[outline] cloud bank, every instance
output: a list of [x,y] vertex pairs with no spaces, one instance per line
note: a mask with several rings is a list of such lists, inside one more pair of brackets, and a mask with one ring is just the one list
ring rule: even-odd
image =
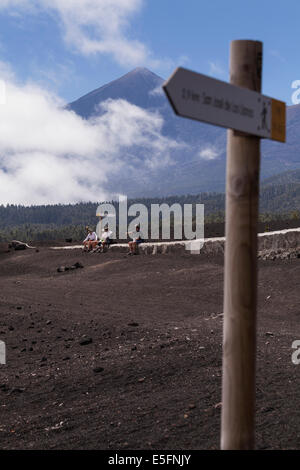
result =
[[110,55],[119,65],[132,67],[143,64],[155,68],[165,64],[166,60],[155,59],[151,51],[145,44],[133,38],[130,29],[130,22],[142,9],[144,0],[0,0],[0,11],[5,10],[9,13],[14,15],[19,12],[21,14],[36,14],[46,11],[59,21],[66,44],[76,51],[84,55],[101,54]]
[[206,146],[206,147],[200,150],[199,153],[199,157],[204,160],[211,161],[209,160],[214,160],[220,156],[222,152],[215,147],[213,146]]
[[[144,110],[123,100],[109,100],[101,104],[99,110],[102,114],[89,120],[85,120],[65,108],[65,103],[56,96],[34,85],[29,84],[21,86],[12,81],[6,81],[6,104],[0,105],[0,204],[14,203],[26,205],[64,203],[93,200],[97,201],[109,198],[110,194],[107,189],[111,175],[130,173],[133,180],[136,171],[144,171],[169,164],[171,160],[171,152],[179,147],[178,143],[162,135],[163,118],[158,114]],[[139,152],[142,147],[144,153]]]

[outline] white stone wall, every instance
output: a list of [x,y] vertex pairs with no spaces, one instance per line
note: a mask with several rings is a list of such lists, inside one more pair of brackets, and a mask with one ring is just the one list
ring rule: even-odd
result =
[[[273,232],[262,233],[258,234],[258,246],[259,256],[263,257],[264,252],[269,255],[271,252],[272,256],[279,255],[283,255],[280,257],[290,257],[285,254],[296,254],[300,253],[300,228],[291,229]],[[187,247],[190,242],[180,241],[175,241],[171,242],[158,242],[144,243],[139,246],[140,253],[147,255],[163,254],[177,252],[188,252]],[[204,239],[200,254],[224,254],[225,237],[221,238],[210,238]],[[128,252],[128,244],[112,244],[109,250],[113,251]],[[74,246],[54,247],[52,249],[79,249],[84,247],[81,245]]]

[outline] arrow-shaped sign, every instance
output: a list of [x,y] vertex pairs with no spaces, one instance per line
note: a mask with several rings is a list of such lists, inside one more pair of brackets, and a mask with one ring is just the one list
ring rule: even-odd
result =
[[251,90],[235,86],[230,84],[183,68],[177,68],[170,78],[164,83],[163,88],[176,114],[188,118],[232,129],[265,138],[285,142],[286,116],[286,108],[285,103],[271,98]]

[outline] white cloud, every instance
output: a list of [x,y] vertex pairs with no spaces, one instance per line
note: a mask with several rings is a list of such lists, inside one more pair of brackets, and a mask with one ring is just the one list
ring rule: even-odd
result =
[[204,160],[215,160],[219,155],[220,157],[221,152],[214,147],[212,146],[208,146],[199,151],[199,157]]
[[148,58],[150,54],[145,45],[138,41],[127,37],[127,33],[129,28],[129,21],[132,16],[140,11],[142,4],[142,0],[42,0],[45,7],[55,11],[58,14],[63,26],[64,36],[67,43],[82,53],[86,55],[97,53],[111,54],[117,62],[123,65],[134,65],[144,63]]
[[162,86],[160,85],[155,88],[151,90],[150,89],[149,95],[152,96],[163,96],[164,94]]
[[0,9],[5,9],[11,14],[16,14],[17,12],[30,13],[45,11],[57,17],[61,25],[65,42],[75,50],[84,55],[101,54],[110,54],[116,62],[124,66],[148,65],[154,68],[164,65],[166,61],[153,58],[152,53],[145,44],[131,37],[130,26],[130,20],[141,11],[144,0],[0,0]]
[[[135,170],[146,172],[147,168],[154,168],[168,164],[171,160],[171,152],[180,145],[162,135],[163,118],[157,113],[151,113],[122,100],[109,100],[101,105],[102,115],[89,120],[84,120],[72,112],[63,108],[64,104],[57,96],[31,84],[21,86],[12,81],[6,80],[6,105],[0,105],[0,204],[42,204],[61,203],[93,200],[97,201],[110,197],[105,187],[111,175],[129,172],[134,179]],[[143,155],[138,154],[143,147]]]
[[209,64],[209,71],[210,75],[225,76],[226,74],[225,70],[224,69],[218,62],[214,61],[210,61]]

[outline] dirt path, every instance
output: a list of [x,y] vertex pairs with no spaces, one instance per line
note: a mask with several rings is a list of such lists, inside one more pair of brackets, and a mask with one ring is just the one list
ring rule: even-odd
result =
[[[221,384],[223,259],[186,254],[127,257],[117,253],[91,255],[80,252],[57,252],[42,247],[39,252],[29,251],[0,254],[0,338],[7,345],[7,366],[0,366],[0,449],[211,449],[219,447]],[[268,261],[260,263],[259,288],[257,409],[257,448],[300,448],[300,367],[291,363],[292,342],[300,337],[300,294],[299,289],[300,259],[284,261]],[[55,270],[61,265],[71,265],[80,261],[85,268],[61,273]]]

